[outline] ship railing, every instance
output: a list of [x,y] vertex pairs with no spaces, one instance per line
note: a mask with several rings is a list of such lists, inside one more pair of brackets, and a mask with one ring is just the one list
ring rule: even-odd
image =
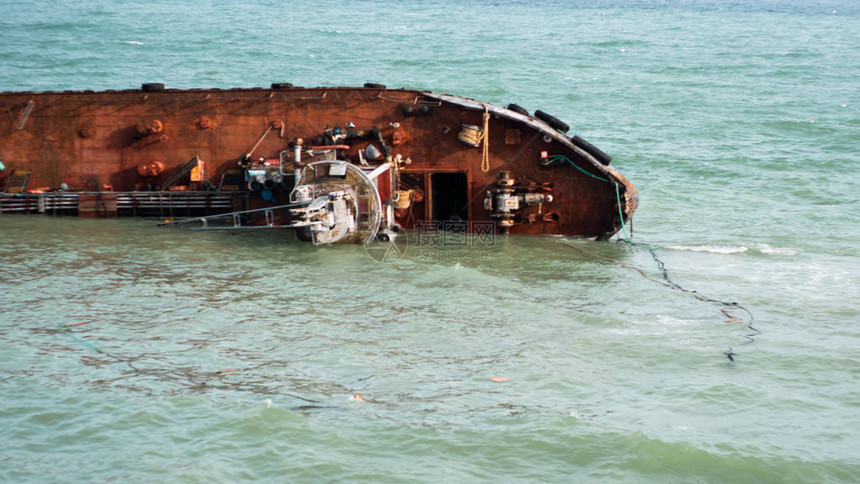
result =
[[189,191],[187,192],[61,192],[39,193],[0,193],[0,213],[72,215],[81,211],[82,201],[97,197],[99,201],[108,200],[115,215],[127,216],[172,217],[178,215],[205,215],[223,213],[233,211],[244,197],[244,192]]

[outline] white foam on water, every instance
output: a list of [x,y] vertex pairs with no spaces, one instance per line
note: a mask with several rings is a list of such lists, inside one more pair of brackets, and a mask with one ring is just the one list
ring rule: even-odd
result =
[[773,247],[767,244],[756,244],[756,248],[764,254],[777,255],[797,255],[797,250],[789,248],[785,248]]
[[797,255],[797,250],[789,248],[774,247],[767,244],[751,244],[750,247],[744,246],[723,246],[711,245],[691,246],[675,245],[666,247],[667,249],[684,251],[701,252],[725,255],[746,253],[752,249],[766,255]]
[[133,45],[144,45],[143,42],[130,40],[129,41],[125,41],[123,42],[124,44]]
[[668,249],[675,250],[699,252],[703,252],[719,254],[733,254],[746,252],[750,249],[744,246],[728,247],[708,245],[700,246],[685,246],[676,245],[665,247]]

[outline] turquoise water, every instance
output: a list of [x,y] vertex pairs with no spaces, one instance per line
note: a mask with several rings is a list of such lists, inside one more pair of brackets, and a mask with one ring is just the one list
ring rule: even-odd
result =
[[855,482],[860,480],[860,361],[857,168],[860,149],[860,7],[849,1],[527,2],[190,2],[0,2],[0,90],[127,89],[145,82],[164,82],[170,87],[250,87],[285,81],[300,85],[360,85],[367,81],[444,92],[549,111],[606,152],[641,192],[632,240],[653,246],[675,283],[708,299],[742,304],[755,319],[735,309],[728,320],[721,305],[653,282],[663,280],[647,246],[527,237],[498,238],[492,247],[451,248],[431,254],[414,246],[396,262],[378,263],[360,247],[312,248],[275,235],[206,233],[156,228],[152,221],[0,216],[0,471],[0,482],[232,482],[241,481],[484,482]]

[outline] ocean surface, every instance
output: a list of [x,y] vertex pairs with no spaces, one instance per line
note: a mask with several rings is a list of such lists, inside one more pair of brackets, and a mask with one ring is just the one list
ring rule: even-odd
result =
[[401,259],[380,264],[361,247],[310,247],[277,235],[212,233],[156,228],[153,220],[93,220],[39,216],[0,215],[0,481],[5,482],[742,482],[860,482],[860,222],[860,4],[852,0],[418,1],[58,1],[24,2],[0,0],[0,91],[131,89],[145,82],[163,82],[169,87],[254,87],[282,81],[307,86],[361,85],[366,82],[423,89],[548,111],[605,152],[638,189],[642,201],[630,228],[634,243],[498,236],[491,247],[447,247],[432,254],[412,246]]

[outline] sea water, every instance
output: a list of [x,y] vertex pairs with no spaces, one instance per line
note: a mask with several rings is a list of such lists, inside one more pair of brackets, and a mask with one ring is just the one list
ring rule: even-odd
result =
[[0,2],[0,90],[130,89],[151,81],[179,88],[268,86],[272,81],[307,86],[361,85],[369,81],[546,110],[605,152],[638,189],[642,200],[628,233],[634,243],[501,236],[473,245],[424,250],[414,244],[398,259],[380,262],[361,247],[311,247],[277,234],[227,234],[156,228],[152,220],[96,220],[43,216],[0,215],[0,481],[9,482],[487,482],[857,482],[860,478],[860,379],[858,171],[860,141],[860,6],[849,0],[428,1],[86,2]]

